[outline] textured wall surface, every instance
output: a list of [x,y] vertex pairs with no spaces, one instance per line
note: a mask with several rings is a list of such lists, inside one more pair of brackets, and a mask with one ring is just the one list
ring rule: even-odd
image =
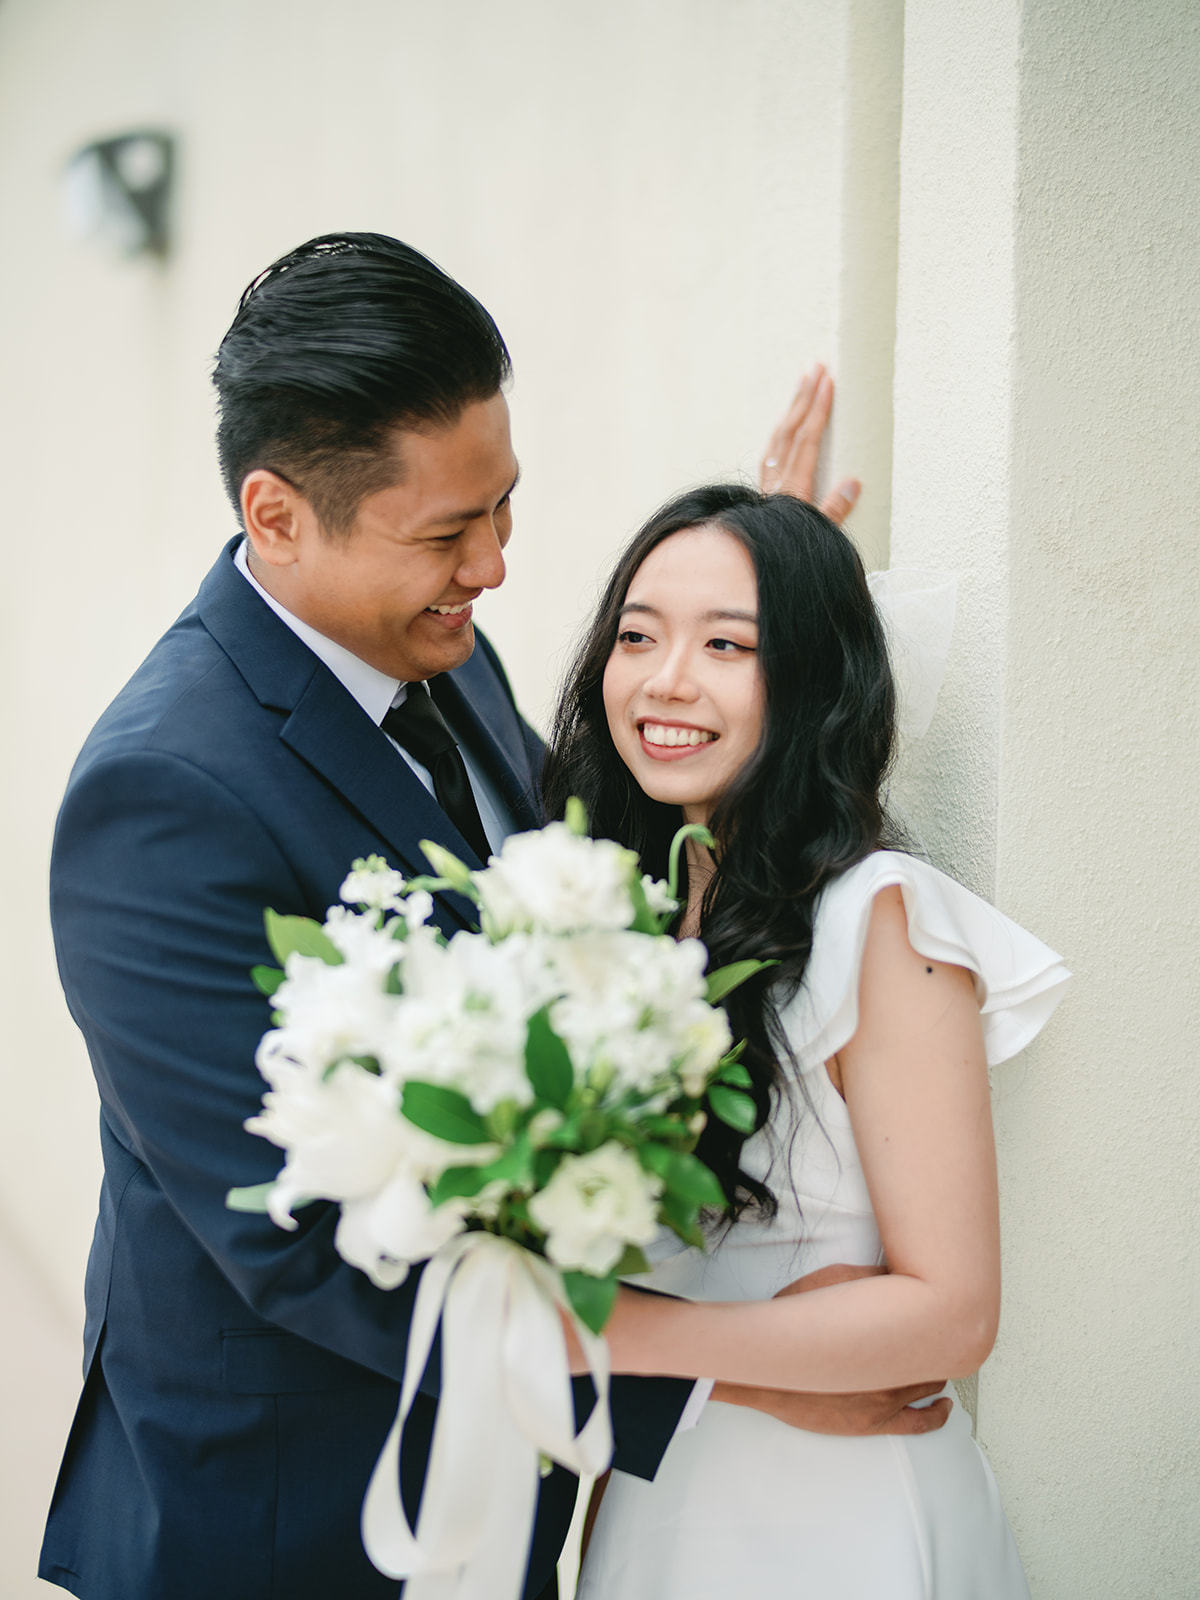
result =
[[1158,1600],[1195,1595],[1200,1571],[1200,1368],[1197,1363],[1200,1082],[1195,1010],[1200,990],[1200,860],[1194,802],[1200,784],[1200,573],[1197,568],[1200,387],[1200,10],[1183,0],[1089,6],[1086,29],[1070,0],[1042,0],[1026,8],[1022,45],[1007,672],[1001,755],[997,897],[1069,957],[1076,989],[998,1116],[1009,1241],[1005,1343],[981,1382],[980,1429],[1004,1483],[1036,1594],[1072,1600],[1103,1594]]
[[[507,587],[479,604],[531,715],[544,715],[573,633],[611,554],[658,501],[691,481],[753,471],[770,427],[808,361],[856,363],[861,399],[842,422],[833,465],[867,480],[862,509],[877,542],[886,535],[894,252],[896,83],[878,99],[901,44],[894,1],[620,0],[602,8],[476,1],[353,0],[335,12],[312,1],[8,0],[0,9],[0,188],[14,241],[0,265],[0,318],[7,364],[0,419],[9,583],[0,642],[7,668],[3,731],[23,776],[4,796],[6,904],[25,908],[4,930],[7,1131],[0,1134],[0,1199],[17,1237],[42,1258],[64,1303],[76,1304],[97,1179],[91,1080],[58,995],[42,902],[50,826],[71,760],[94,718],[188,598],[234,525],[215,472],[208,365],[246,281],[281,251],[316,233],[347,227],[393,232],[423,248],[476,292],[497,318],[514,354],[513,431],[524,469]],[[82,143],[147,124],[172,127],[181,139],[174,253],[166,266],[112,259],[67,239],[60,224],[62,164]],[[845,286],[839,264],[843,188],[860,197],[856,237],[876,240],[873,294]],[[47,1171],[75,1173],[72,1183],[42,1183]]]
[[929,741],[915,755],[901,796],[931,852],[1066,955],[1077,983],[1041,1041],[997,1077],[996,1109],[1004,1200],[1005,1302],[1000,1340],[978,1383],[978,1434],[996,1469],[1037,1600],[1182,1600],[1195,1594],[1200,1558],[1195,1220],[1200,1204],[1195,998],[1200,991],[1200,857],[1194,841],[1194,797],[1200,782],[1200,578],[1196,567],[1200,327],[1200,224],[1193,191],[1200,162],[1200,14],[1185,0],[1079,6],[1067,0],[973,6],[913,0],[906,7],[893,558],[956,566],[962,579],[960,619],[946,693]]

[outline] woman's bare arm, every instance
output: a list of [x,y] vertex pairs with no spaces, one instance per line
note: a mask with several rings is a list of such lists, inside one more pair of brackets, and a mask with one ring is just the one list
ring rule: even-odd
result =
[[859,1028],[836,1062],[883,1241],[889,1273],[761,1303],[689,1303],[622,1292],[607,1333],[615,1371],[711,1377],[733,1384],[834,1393],[889,1387],[975,1371],[992,1347],[999,1311],[998,1207],[986,1064],[976,995],[969,972],[920,957],[909,944],[901,892],[893,888],[881,892],[874,904],[862,967]]

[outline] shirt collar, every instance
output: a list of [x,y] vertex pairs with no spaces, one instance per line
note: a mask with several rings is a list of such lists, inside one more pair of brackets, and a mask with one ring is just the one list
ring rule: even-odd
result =
[[234,554],[235,565],[254,590],[280,619],[327,667],[378,727],[390,707],[403,703],[407,689],[406,684],[381,672],[333,640],[323,635],[282,606],[257,580],[250,569],[247,557],[247,540],[243,538]]

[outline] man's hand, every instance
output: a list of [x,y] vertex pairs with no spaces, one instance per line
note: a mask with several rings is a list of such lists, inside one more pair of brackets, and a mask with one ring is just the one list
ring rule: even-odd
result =
[[[784,493],[812,502],[817,462],[833,399],[833,380],[819,363],[810,373],[806,373],[787,412],[773,433],[760,466],[759,483],[764,493]],[[851,478],[840,481],[821,503],[819,509],[840,526],[853,507],[861,492],[859,480]]]
[[[710,1399],[760,1410],[791,1426],[813,1432],[854,1436],[920,1434],[938,1430],[950,1415],[951,1401],[946,1397],[924,1407],[915,1404],[943,1390],[944,1382],[936,1380],[901,1388],[850,1394],[827,1394],[760,1389],[717,1382]],[[814,1271],[779,1291],[776,1299],[874,1275],[882,1275],[886,1268],[836,1264]]]
[[947,1396],[924,1407],[913,1403],[939,1393],[945,1385],[936,1381],[903,1388],[842,1395],[758,1389],[717,1382],[709,1399],[758,1409],[793,1427],[816,1433],[853,1436],[922,1434],[939,1430],[948,1418],[953,1403]]

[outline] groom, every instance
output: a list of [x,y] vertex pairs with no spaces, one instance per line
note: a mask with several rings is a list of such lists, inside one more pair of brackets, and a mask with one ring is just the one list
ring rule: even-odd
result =
[[[253,1056],[269,1015],[247,972],[267,960],[262,910],[322,918],[354,857],[378,853],[409,874],[424,870],[418,841],[432,838],[475,865],[511,831],[536,825],[540,742],[520,716],[495,651],[472,627],[472,602],[502,581],[517,473],[502,390],[510,361],[494,322],[472,297],[415,251],[385,236],[357,234],[314,240],[273,264],[248,289],[216,361],[221,469],[245,531],[227,544],[198,594],[95,727],[72,773],[58,824],[50,878],[60,975],[99,1083],[105,1173],[86,1286],[85,1383],[50,1512],[39,1575],[90,1600],[392,1600],[399,1587],[370,1567],[357,1528],[365,1485],[394,1415],[418,1273],[386,1294],[335,1254],[335,1206],[303,1208],[295,1234],[224,1207],[226,1190],[273,1177],[279,1157],[242,1129],[264,1091]],[[621,1379],[613,1387],[618,1467],[649,1479],[696,1394],[680,1379]],[[725,1391],[721,1396],[824,1431],[922,1431],[922,1420],[900,1408],[916,1394],[836,1398]],[[525,1593],[553,1594],[553,1568],[571,1515],[576,1482],[559,1468],[543,1482]],[[439,1386],[434,1355],[406,1437],[400,1474],[411,1515],[420,1493]],[[447,935],[464,925],[469,908],[443,895],[435,916]]]

